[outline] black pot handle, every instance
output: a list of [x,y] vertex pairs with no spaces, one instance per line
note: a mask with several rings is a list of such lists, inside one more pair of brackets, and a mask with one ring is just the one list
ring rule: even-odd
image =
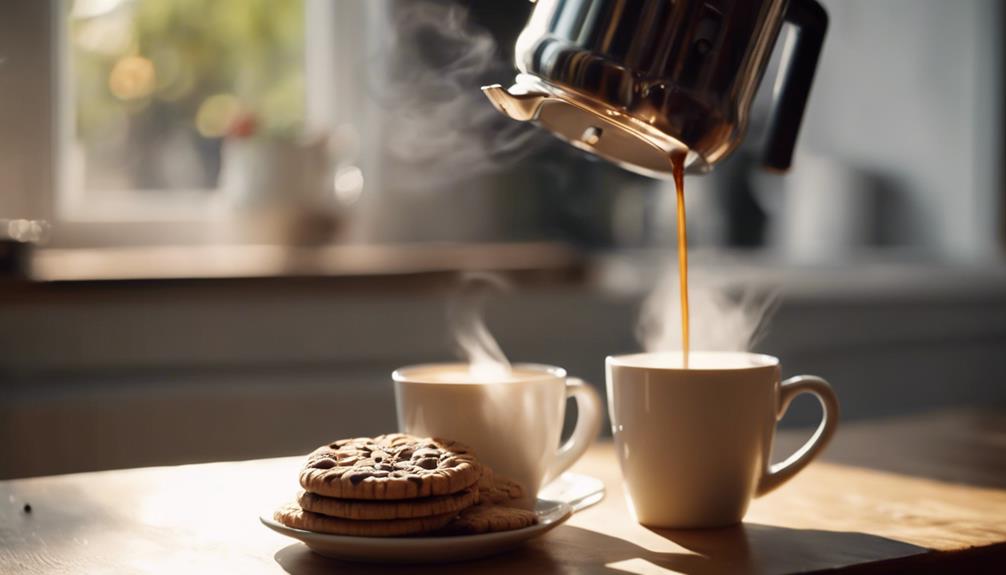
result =
[[782,90],[775,104],[775,109],[769,126],[763,161],[764,167],[772,170],[787,171],[791,164],[796,142],[828,25],[828,14],[816,0],[790,0],[784,18],[796,27],[796,41],[788,60],[782,63],[784,75]]

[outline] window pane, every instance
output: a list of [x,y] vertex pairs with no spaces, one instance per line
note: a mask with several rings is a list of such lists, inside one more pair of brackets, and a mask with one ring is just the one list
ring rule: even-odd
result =
[[216,189],[220,170],[221,138],[236,131],[280,136],[300,132],[304,105],[303,40],[303,2],[299,0],[74,0],[69,5],[70,86],[75,117],[74,186],[82,187],[86,197],[112,193],[120,197],[136,191],[135,198],[168,196],[186,191]]

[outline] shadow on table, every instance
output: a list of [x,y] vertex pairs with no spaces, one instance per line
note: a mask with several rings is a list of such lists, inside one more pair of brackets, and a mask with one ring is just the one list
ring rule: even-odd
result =
[[752,523],[720,529],[700,530],[671,530],[657,529],[651,530],[685,549],[691,553],[654,554],[653,563],[671,570],[692,574],[741,573],[747,572],[780,573],[815,571],[910,556],[929,552],[925,548],[877,536],[855,532],[848,532],[785,528]]
[[[475,561],[427,566],[428,572],[441,574],[462,573],[522,573],[532,568],[535,573],[577,573],[644,574],[674,572],[699,575],[727,573],[781,573],[822,570],[925,553],[924,548],[880,537],[859,533],[792,529],[749,523],[729,528],[708,530],[652,530],[657,534],[682,548],[682,552],[654,552],[631,542],[577,527],[561,526],[545,536],[509,553]],[[339,573],[412,573],[425,571],[414,565],[378,565],[341,562],[315,555],[303,544],[293,544],[275,553],[275,559],[285,571],[293,575],[328,573],[336,566]]]

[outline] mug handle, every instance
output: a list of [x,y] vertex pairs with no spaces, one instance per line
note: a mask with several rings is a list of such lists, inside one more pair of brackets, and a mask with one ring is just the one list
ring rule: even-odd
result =
[[803,446],[782,462],[768,466],[761,477],[756,490],[756,496],[762,496],[772,491],[793,477],[817,456],[830,441],[837,427],[839,414],[839,408],[837,398],[832,388],[827,381],[817,376],[799,375],[783,381],[780,386],[779,407],[777,415],[777,421],[783,417],[793,399],[802,393],[810,393],[816,396],[822,407],[823,413],[821,422],[812,436]]
[[569,377],[566,381],[566,399],[573,398],[577,401],[578,412],[576,425],[570,437],[559,449],[549,468],[543,483],[547,483],[560,475],[575,463],[585,452],[599,433],[602,421],[601,402],[597,392],[581,378]]

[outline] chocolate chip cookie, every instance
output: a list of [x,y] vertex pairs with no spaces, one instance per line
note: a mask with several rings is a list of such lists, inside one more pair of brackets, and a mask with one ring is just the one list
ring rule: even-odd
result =
[[389,537],[427,533],[444,527],[456,517],[456,512],[426,517],[384,520],[364,520],[337,518],[306,511],[296,504],[288,504],[275,511],[273,516],[275,520],[289,527],[327,534],[372,537]]
[[362,520],[376,520],[425,517],[450,513],[457,513],[477,503],[480,493],[478,488],[472,486],[454,494],[421,498],[385,501],[340,499],[322,496],[302,491],[297,498],[301,509],[332,517]]
[[487,466],[483,466],[483,473],[478,483],[478,489],[480,494],[479,499],[479,503],[507,504],[515,500],[521,499],[524,495],[524,489],[519,483],[496,474]]
[[533,511],[500,505],[482,503],[463,510],[445,529],[446,533],[458,535],[477,534],[515,530],[530,526],[538,522],[538,517]]
[[311,453],[300,475],[300,484],[308,493],[335,498],[371,500],[394,500],[445,495],[456,493],[474,485],[481,475],[481,466],[471,449],[464,445],[450,440],[418,437],[398,433],[369,438],[359,438],[340,440],[320,448]]

